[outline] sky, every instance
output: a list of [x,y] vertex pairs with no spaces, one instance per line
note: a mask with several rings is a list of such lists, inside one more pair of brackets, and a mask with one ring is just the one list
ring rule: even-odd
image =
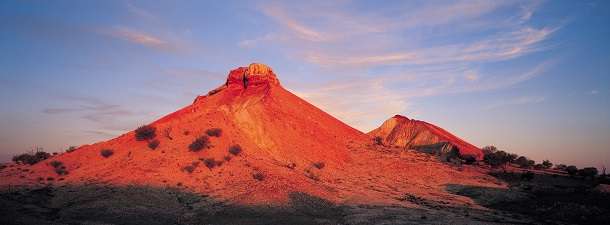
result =
[[495,145],[500,149],[541,160],[580,166],[610,166],[610,1],[475,1],[176,1],[0,1],[0,160],[8,160],[12,155],[27,151],[37,146],[49,151],[62,151],[69,146],[87,144],[112,138],[190,104],[197,95],[202,95],[223,83],[229,70],[255,62],[264,63],[272,67],[284,87],[359,130],[366,133],[397,113],[436,124],[478,146]]

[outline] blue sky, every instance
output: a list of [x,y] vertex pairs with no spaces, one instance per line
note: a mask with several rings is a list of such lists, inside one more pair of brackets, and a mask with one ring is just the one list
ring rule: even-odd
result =
[[128,131],[188,104],[197,96],[223,83],[229,69],[255,62],[267,63],[276,71],[284,87],[366,133],[394,114],[401,114],[436,124],[479,146],[494,144],[502,149],[531,157],[536,160],[548,159],[560,163],[597,166],[610,165],[610,4],[602,1],[470,1],[293,1],[10,1],[0,1],[0,151],[6,157],[39,146],[51,151],[107,139]]

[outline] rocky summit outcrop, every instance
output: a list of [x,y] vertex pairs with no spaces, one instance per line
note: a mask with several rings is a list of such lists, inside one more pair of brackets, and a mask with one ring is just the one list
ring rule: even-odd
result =
[[[432,152],[439,153],[455,147],[461,156],[472,156],[481,161],[483,154],[481,149],[463,140],[443,129],[432,124],[422,121],[410,119],[401,115],[396,115],[385,121],[379,128],[375,129],[368,133],[372,138],[380,137],[383,145],[390,146],[397,146],[409,149],[422,149],[428,152]],[[443,149],[432,150],[431,147],[438,147]]]
[[257,63],[253,63],[246,67],[240,67],[231,71],[228,76],[226,86],[231,87],[246,88],[250,86],[255,86],[267,84],[275,85],[279,85],[279,81],[273,71],[270,67],[264,64]]

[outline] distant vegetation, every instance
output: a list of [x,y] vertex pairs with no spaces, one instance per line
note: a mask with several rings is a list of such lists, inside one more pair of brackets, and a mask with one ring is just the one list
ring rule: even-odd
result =
[[67,175],[68,173],[67,169],[61,161],[54,160],[50,162],[49,165],[53,167],[55,171],[58,175]]
[[104,156],[102,157],[107,158],[113,155],[114,151],[111,149],[104,149],[100,151],[101,156]]
[[200,162],[196,161],[194,162],[193,162],[189,165],[183,167],[182,170],[183,171],[189,173],[190,173],[194,172],[197,167],[198,167],[199,163]]
[[29,153],[24,153],[13,157],[12,160],[13,161],[17,163],[21,163],[26,164],[33,165],[39,162],[47,159],[51,157],[51,154],[50,154],[46,152],[41,148],[36,148],[36,152],[32,151]]
[[313,166],[319,169],[323,169],[325,167],[325,163],[320,161],[321,162],[316,162],[312,164]]
[[148,147],[153,150],[154,150],[159,146],[160,142],[159,140],[155,139],[153,140],[148,143]]
[[252,178],[259,181],[263,181],[265,178],[265,174],[259,171],[255,171],[252,176],[254,177]]
[[240,145],[234,145],[230,147],[229,148],[228,152],[236,156],[240,154],[242,150],[242,149]]
[[189,145],[189,150],[195,152],[197,152],[205,148],[209,148],[210,146],[210,142],[208,136],[201,136],[197,138]]
[[[563,164],[557,164],[553,169],[553,163],[548,160],[543,160],[542,163],[537,163],[533,160],[531,160],[524,156],[518,156],[518,155],[499,150],[493,146],[487,146],[483,148],[484,158],[483,162],[493,168],[503,167],[512,164],[524,169],[545,170],[550,170],[552,169],[556,171],[563,172],[571,176],[578,176],[582,178],[594,179],[598,178],[601,183],[601,180],[605,181],[606,177],[605,171],[598,177],[599,171],[594,167],[588,167],[580,169],[573,165],[568,166]],[[531,174],[524,174],[522,178],[526,180],[531,180],[533,177],[533,173]],[[528,171],[525,173],[532,173]]]
[[206,134],[211,137],[220,137],[222,134],[222,130],[219,128],[211,128],[206,130]]
[[150,140],[154,139],[156,136],[156,128],[152,126],[148,125],[143,125],[145,126],[138,127],[135,131],[135,136],[137,141],[141,141]]
[[69,153],[74,151],[78,148],[75,146],[70,146],[69,148],[65,150],[68,154]]
[[217,162],[212,158],[206,158],[208,159],[204,159],[203,161],[206,166],[207,167],[211,170],[213,168],[217,166]]

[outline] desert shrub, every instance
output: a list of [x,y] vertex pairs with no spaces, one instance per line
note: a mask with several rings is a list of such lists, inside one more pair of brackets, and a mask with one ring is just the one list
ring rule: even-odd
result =
[[265,179],[265,174],[259,171],[255,171],[252,175],[255,180],[262,181]]
[[487,152],[484,156],[484,162],[493,167],[497,167],[502,166],[509,162],[510,159],[509,154],[503,151],[492,151],[488,150],[485,152]]
[[586,178],[589,177],[594,178],[598,173],[598,172],[597,168],[593,167],[588,167],[578,170],[578,175],[579,175]]
[[325,163],[320,161],[321,162],[316,162],[312,164],[313,166],[319,169],[321,169],[325,167]]
[[476,161],[476,160],[475,156],[469,155],[465,155],[460,157],[463,159],[464,163],[464,164],[471,165],[475,163]]
[[516,162],[515,161],[518,157],[518,155],[513,153],[508,153],[506,157],[507,162],[512,163]]
[[206,158],[208,159],[204,159],[204,161],[203,161],[207,168],[211,169],[217,166],[217,162],[212,158]]
[[532,167],[535,163],[536,162],[529,160],[527,157],[521,156],[515,160],[515,162],[519,167],[524,168],[528,168]]
[[184,166],[182,169],[182,171],[189,173],[195,172],[193,171],[197,168],[195,166],[191,165],[186,165],[188,166]]
[[485,155],[494,153],[499,150],[494,146],[492,145],[488,146],[486,146],[482,148],[482,150]]
[[576,166],[570,165],[571,166],[567,166],[565,170],[570,176],[573,176],[577,174],[578,172],[578,168]]
[[374,143],[377,145],[383,145],[383,138],[379,136],[376,136],[374,139]]
[[153,150],[154,150],[159,146],[160,142],[159,140],[155,139],[153,140],[148,143],[148,147]]
[[37,163],[46,159],[50,158],[51,154],[48,153],[41,150],[43,149],[40,148],[39,147],[35,153],[26,153],[14,156],[11,160],[17,163],[21,163],[26,164],[33,165]]
[[559,164],[555,166],[555,168],[556,170],[565,171],[567,167],[565,164]]
[[526,171],[526,172],[521,174],[521,180],[530,181],[534,178],[534,173],[530,171]]
[[61,167],[63,164],[61,161],[54,160],[50,162],[49,165],[55,168]]
[[241,153],[242,149],[240,145],[234,145],[230,147],[228,151],[232,154],[237,156],[238,155]]
[[189,150],[195,152],[199,151],[205,148],[209,148],[210,146],[210,142],[208,137],[206,136],[201,136],[197,138],[189,145]]
[[67,167],[62,166],[60,167],[55,168],[55,170],[56,174],[61,175],[67,175],[68,173],[67,169],[65,168]]
[[224,156],[224,160],[228,162],[232,159],[232,157],[228,155],[226,156]]
[[113,156],[114,151],[111,149],[104,149],[100,151],[101,156],[104,156],[102,157],[107,158],[111,156],[112,154]]
[[544,169],[549,169],[553,166],[553,162],[552,164],[549,160],[543,160],[542,165]]
[[70,146],[69,148],[65,150],[68,154],[69,153],[74,151],[78,148],[75,146]]
[[156,134],[156,128],[152,126],[148,125],[138,127],[135,131],[135,136],[137,141],[151,140],[151,139],[155,138]]
[[211,136],[216,137],[220,137],[222,134],[222,130],[219,128],[210,128],[212,129],[207,129],[206,132],[207,135],[213,137]]

